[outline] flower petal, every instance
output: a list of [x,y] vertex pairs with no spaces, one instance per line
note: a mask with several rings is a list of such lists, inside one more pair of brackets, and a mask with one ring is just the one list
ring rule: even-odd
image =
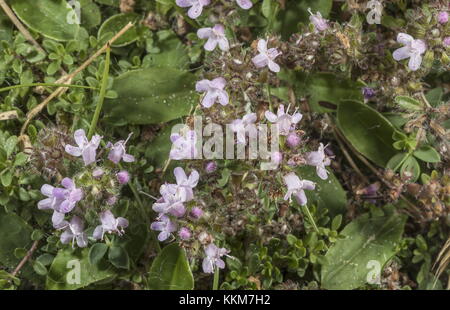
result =
[[75,147],[71,145],[67,144],[65,146],[65,152],[73,156],[77,157],[81,156],[82,152],[82,151],[79,147]]
[[229,102],[229,97],[227,92],[225,91],[219,91],[217,94],[218,99],[219,103],[223,106],[227,105]]
[[135,161],[135,157],[132,155],[128,154],[124,154],[122,158],[124,162],[133,162]]
[[420,54],[416,53],[412,55],[411,55],[410,59],[408,63],[408,67],[413,71],[415,71],[419,69],[422,61],[422,57]]
[[213,51],[217,45],[218,43],[217,39],[210,37],[206,43],[205,42],[204,49],[208,51]]
[[206,39],[210,37],[211,37],[212,33],[212,28],[208,28],[210,27],[206,28],[200,28],[197,32],[197,36],[201,39]]
[[41,193],[44,195],[48,197],[52,197],[53,193],[53,191],[54,187],[48,184],[44,184],[41,188]]
[[410,48],[407,46],[406,46],[398,49],[393,52],[393,58],[398,61],[405,59],[411,56]]
[[176,0],[176,4],[181,7],[188,7],[192,6],[192,2],[194,1],[190,0]]
[[266,40],[262,39],[261,39],[258,41],[257,48],[259,52],[264,54],[267,50],[267,44]]
[[237,4],[243,9],[250,9],[253,5],[253,3],[249,0],[236,0]]
[[273,123],[275,123],[277,121],[277,117],[273,112],[267,111],[266,110],[265,115],[266,119]]
[[220,77],[213,79],[210,84],[211,84],[212,87],[220,89],[224,89],[224,88],[226,84],[226,80],[224,78]]
[[201,14],[203,9],[203,7],[199,2],[195,2],[188,11],[188,16],[193,19],[194,19],[198,18]]
[[81,147],[85,145],[88,142],[87,139],[85,132],[83,129],[79,129],[74,132],[74,138],[77,145]]
[[295,196],[297,202],[302,206],[306,205],[307,203],[307,198],[305,194],[304,190],[300,190],[296,192],[294,196]]
[[228,51],[229,49],[229,43],[227,38],[223,37],[218,40],[219,48],[223,51]]
[[206,92],[211,89],[210,83],[212,83],[209,80],[205,79],[198,81],[195,86],[197,92]]
[[183,168],[179,167],[176,167],[174,170],[174,175],[176,179],[177,184],[180,185],[184,185],[187,183],[188,179],[188,178]]
[[402,44],[406,45],[414,40],[414,39],[411,35],[404,33],[399,33],[397,36],[397,42]]
[[208,108],[209,108],[215,103],[217,96],[215,93],[210,91],[211,92],[207,92],[203,99],[201,103],[202,103],[203,107]]
[[268,66],[271,71],[276,73],[280,71],[280,66],[273,61],[269,59],[268,62]]

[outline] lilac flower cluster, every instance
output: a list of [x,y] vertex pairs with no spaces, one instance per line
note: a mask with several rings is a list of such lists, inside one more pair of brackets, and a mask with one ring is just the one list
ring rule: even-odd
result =
[[[188,177],[182,167],[178,167],[174,169],[174,173],[176,180],[176,184],[165,184],[161,185],[160,190],[161,198],[156,201],[153,205],[153,210],[159,214],[156,222],[151,223],[151,229],[153,230],[160,231],[158,238],[159,241],[164,241],[170,237],[177,229],[176,219],[184,217],[186,213],[186,204],[194,199],[193,187],[195,188],[199,179],[199,173],[194,169]],[[183,240],[190,236],[190,232],[188,228],[184,227],[179,232]],[[196,208],[196,219],[200,213]]]
[[[88,203],[91,206],[97,203],[103,210],[102,201],[84,201],[86,197],[97,182],[100,181],[105,174],[107,169],[95,165],[97,162],[97,150],[103,137],[95,135],[89,140],[86,136],[84,129],[77,129],[74,134],[75,146],[67,144],[65,147],[66,152],[75,157],[82,157],[85,170],[71,178],[63,178],[61,182],[62,187],[55,187],[45,183],[41,188],[41,192],[46,198],[38,202],[38,208],[42,210],[53,210],[52,221],[53,226],[58,230],[63,230],[60,239],[63,244],[72,243],[72,247],[75,243],[80,247],[86,247],[88,243],[87,235],[84,229],[85,224],[79,215],[83,215],[84,209],[78,206]],[[119,235],[123,234],[125,229],[128,225],[128,221],[122,217],[115,218],[112,212],[108,209],[99,213],[100,225],[96,227],[91,238],[98,240],[103,239],[105,233],[115,233]],[[132,162],[135,160],[133,156],[126,153],[126,144],[131,135],[125,140],[121,140],[114,144],[109,142],[106,146],[109,151],[107,159],[114,165],[118,165],[121,160],[125,162]],[[123,170],[118,172],[113,176],[119,185],[126,184],[131,177],[127,171]],[[111,196],[106,199],[106,205],[114,205],[117,201],[117,196]],[[91,183],[87,184],[83,177],[87,174],[91,175],[92,179]],[[70,213],[78,214],[73,216],[70,220],[66,220]]]

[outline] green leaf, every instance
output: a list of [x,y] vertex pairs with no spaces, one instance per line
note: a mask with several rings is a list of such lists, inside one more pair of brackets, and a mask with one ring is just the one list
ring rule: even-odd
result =
[[398,170],[401,166],[401,165],[406,159],[409,155],[408,153],[398,153],[391,158],[386,165],[386,168],[393,170],[394,172]]
[[[0,41],[4,40],[9,42],[12,38],[14,27],[10,20],[6,15],[3,10],[0,10]],[[0,80],[3,84],[3,81],[4,77],[0,77]]]
[[55,290],[71,290],[85,287],[95,282],[109,278],[115,275],[113,267],[106,262],[95,265],[91,265],[89,262],[89,249],[85,248],[86,249],[78,249],[74,251],[71,249],[64,249],[59,251],[52,263],[47,275],[46,284],[46,289]]
[[430,104],[431,106],[436,107],[441,104],[443,94],[443,90],[441,87],[437,87],[427,92],[426,96],[425,94],[427,100]]
[[168,125],[159,132],[158,134],[148,145],[145,152],[145,156],[150,162],[154,166],[158,168],[162,168],[169,157],[170,150],[171,148],[170,137],[172,129],[172,126]]
[[13,213],[7,213],[0,207],[0,265],[9,267],[13,267],[20,261],[14,254],[16,248],[23,248],[28,249],[31,245],[31,241],[30,237],[32,229],[22,218]]
[[345,227],[341,233],[346,239],[339,239],[327,252],[321,274],[323,288],[328,289],[350,290],[363,286],[370,277],[373,266],[372,264],[378,264],[381,272],[383,265],[396,253],[396,248],[401,239],[406,219],[406,215],[394,214],[386,216],[371,218],[366,214],[354,220]]
[[14,166],[23,166],[26,162],[29,156],[22,152],[21,152],[16,155],[14,163]]
[[89,29],[93,28],[97,26],[101,23],[101,13],[99,8],[97,4],[96,4],[91,0],[78,0],[80,1],[81,13],[81,25],[86,28]]
[[334,174],[331,171],[327,180],[323,180],[317,176],[315,167],[309,166],[303,166],[298,168],[298,174],[300,178],[310,180],[316,183],[316,187],[314,191],[305,191],[308,201],[317,205],[319,209],[327,209],[330,215],[333,217],[339,214],[345,213],[347,209],[347,202],[346,193]]
[[117,246],[113,245],[109,250],[108,255],[108,259],[114,266],[118,268],[129,269],[130,265],[129,255],[128,254],[126,250],[121,246]]
[[150,269],[148,283],[149,281],[149,289],[160,290],[192,290],[194,286],[194,281],[186,255],[185,250],[180,247],[175,243],[167,245],[155,259]]
[[108,249],[108,246],[104,243],[97,243],[92,246],[91,247],[89,251],[89,261],[91,265],[96,265],[99,263],[106,253]]
[[385,167],[387,163],[397,152],[392,146],[395,141],[392,139],[395,129],[389,121],[378,112],[370,107],[360,102],[354,101],[344,101],[339,105],[337,115],[338,125],[344,135],[348,139],[355,149],[380,166]]
[[145,56],[143,62],[147,65],[153,67],[169,67],[179,69],[187,69],[189,62],[189,58],[186,46],[182,42],[176,35],[172,30],[162,30],[157,33],[158,39],[157,45],[160,53],[150,53]]
[[413,155],[417,158],[423,161],[431,163],[436,163],[441,161],[441,158],[439,154],[433,147],[429,146],[423,146],[413,152]]
[[400,170],[400,174],[403,175],[407,172],[411,177],[411,182],[414,182],[419,178],[420,174],[420,168],[419,164],[416,159],[412,156],[411,156],[406,159],[402,165]]
[[288,72],[284,71],[281,75],[282,79],[287,81],[293,85],[298,96],[304,96],[305,92],[309,96],[308,103],[312,111],[322,113],[335,111],[320,104],[322,102],[330,103],[337,106],[343,100],[351,99],[354,100],[362,100],[363,96],[361,90],[362,84],[346,79],[337,78],[334,74],[328,73],[318,73],[311,75],[306,74],[302,72]]
[[40,262],[39,261],[35,261],[33,264],[33,268],[34,270],[38,275],[45,276],[47,273],[48,272],[46,267]]
[[20,20],[30,28],[46,37],[59,41],[65,41],[74,40],[76,37],[80,28],[78,24],[74,23],[69,23],[70,17],[75,15],[76,13],[72,7],[68,6],[66,1],[60,0],[33,0],[32,2],[27,0],[11,0],[9,3]]
[[6,187],[10,186],[12,182],[12,174],[10,170],[5,170],[0,176],[0,180],[3,186]]
[[3,147],[6,152],[7,158],[9,158],[15,149],[16,146],[18,142],[18,138],[15,136],[10,136],[6,141]]
[[152,68],[130,71],[116,78],[113,85],[113,89],[118,95],[117,99],[109,99],[105,101],[104,110],[109,121],[118,124],[153,124],[165,122],[175,119],[188,114],[192,106],[198,102],[198,95],[193,91],[195,82],[195,76],[190,73],[171,68]]
[[[135,13],[121,13],[113,16],[109,18],[103,23],[98,32],[98,36],[99,42],[104,43],[110,39],[118,32],[129,23],[136,23],[140,19],[140,15]],[[120,47],[125,46],[132,43],[137,40],[138,36],[137,32],[136,27],[132,27],[119,38],[111,45],[114,47]]]
[[409,111],[419,111],[423,110],[423,107],[419,101],[410,97],[404,96],[398,96],[395,98],[395,102],[402,108]]

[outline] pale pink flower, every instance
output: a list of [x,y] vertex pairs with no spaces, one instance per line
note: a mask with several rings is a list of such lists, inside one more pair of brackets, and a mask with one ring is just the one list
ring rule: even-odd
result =
[[208,51],[213,51],[219,44],[219,48],[223,51],[229,51],[229,44],[228,40],[225,35],[225,30],[224,26],[220,24],[216,24],[214,27],[200,28],[197,32],[197,36],[201,39],[208,39],[205,45],[204,44],[204,49]]
[[273,48],[267,49],[267,44],[266,40],[262,39],[261,38],[258,42],[258,46],[257,47],[259,54],[252,58],[252,61],[257,68],[262,68],[266,66],[268,66],[271,71],[275,72],[279,72],[280,70],[280,66],[274,62],[274,59],[282,53],[275,48]]
[[397,42],[406,45],[394,51],[393,58],[398,61],[409,58],[408,67],[413,71],[418,70],[421,64],[422,60],[422,55],[426,50],[426,45],[424,41],[419,39],[416,40],[411,36],[405,33],[399,33],[397,37]]

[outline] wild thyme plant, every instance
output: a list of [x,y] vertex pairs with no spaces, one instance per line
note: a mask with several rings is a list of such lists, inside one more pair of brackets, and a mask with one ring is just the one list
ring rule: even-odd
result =
[[118,0],[36,0],[32,1],[0,0],[0,227],[0,288],[8,289],[448,289],[450,181],[449,168],[450,29],[448,1],[322,0],[168,0],[146,1]]

